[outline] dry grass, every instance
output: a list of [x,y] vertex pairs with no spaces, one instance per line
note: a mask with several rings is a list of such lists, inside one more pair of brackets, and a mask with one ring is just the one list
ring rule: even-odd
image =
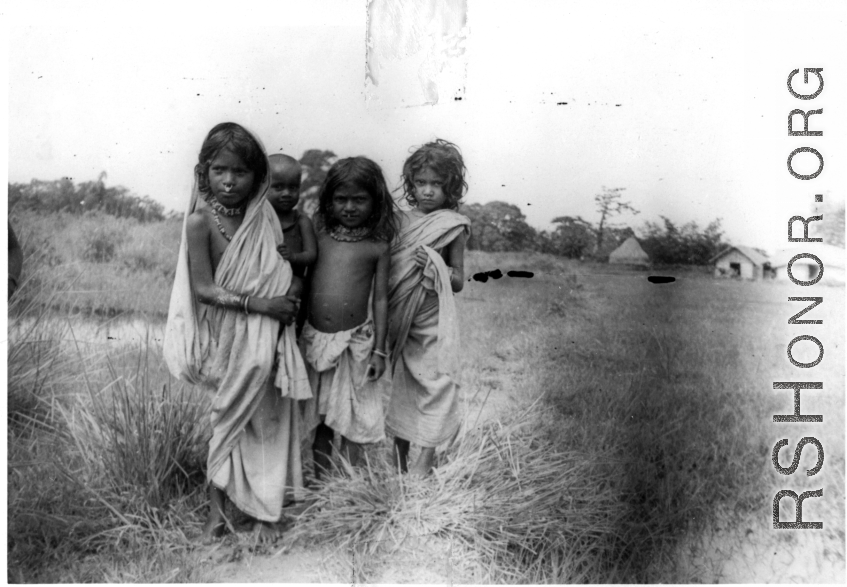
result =
[[[387,448],[362,469],[354,470],[344,464],[314,494],[315,501],[285,540],[290,544],[329,541],[340,550],[355,550],[363,561],[383,552],[417,549],[428,540],[450,542],[452,549],[451,559],[461,582],[586,582],[623,576],[607,566],[613,555],[614,521],[622,515],[625,506],[609,488],[609,476],[619,464],[609,455],[580,453],[551,447],[545,434],[544,414],[537,404],[502,421],[490,422],[466,431],[445,453],[432,479],[420,480],[395,473]],[[366,572],[358,577],[368,581]]]
[[[184,533],[187,524],[196,521],[195,509],[202,503],[206,444],[207,404],[194,390],[173,384],[155,347],[150,343],[108,355],[100,347],[76,345],[72,319],[57,317],[52,309],[64,293],[61,283],[52,291],[44,281],[27,296],[13,299],[9,320],[8,507],[8,580],[12,582],[81,582],[201,580],[206,576],[189,561],[191,549]],[[174,561],[179,561],[182,569],[174,573]]]
[[46,301],[40,292],[44,284],[63,290],[63,296],[49,300],[52,308],[64,313],[93,314],[104,316],[137,313],[160,318],[166,316],[175,267],[181,228],[179,221],[146,223],[94,213],[81,216],[60,213],[40,215],[29,212],[11,212],[10,216],[25,253],[24,273],[28,281],[18,292],[18,297],[33,303]]
[[[316,501],[289,539],[325,542],[359,554],[351,559],[364,562],[387,550],[403,560],[425,535],[449,545],[461,582],[690,582],[704,579],[694,552],[681,549],[687,538],[707,530],[716,513],[769,515],[771,418],[780,404],[764,384],[776,375],[784,348],[774,349],[771,335],[785,312],[784,291],[769,284],[723,284],[691,274],[670,288],[649,284],[643,272],[600,274],[558,259],[470,253],[469,272],[520,269],[536,272],[532,281],[509,278],[469,284],[457,299],[460,303],[468,417],[462,442],[446,450],[437,474],[428,481],[410,481],[394,474],[385,446],[365,471],[340,470],[316,495]],[[380,569],[361,563],[355,580],[367,581],[379,576]],[[833,476],[843,475],[842,437],[837,439]],[[516,406],[526,406],[541,396],[543,402],[516,415]]]
[[[483,283],[470,281],[458,299],[461,321],[466,422],[459,440],[441,455],[435,476],[413,481],[392,471],[388,444],[371,452],[369,466],[355,471],[342,464],[314,493],[315,501],[286,537],[286,545],[326,543],[353,554],[355,581],[370,581],[380,576],[375,561],[404,561],[409,551],[449,545],[458,582],[686,582],[704,578],[679,558],[682,542],[705,528],[716,511],[758,514],[770,506],[769,453],[776,434],[769,418],[787,405],[769,390],[769,382],[783,376],[784,350],[790,331],[782,325],[789,314],[784,291],[761,284],[735,284],[688,276],[669,287],[648,284],[643,273],[608,274],[548,255],[468,253],[468,274],[496,269],[534,271],[533,279],[503,277]],[[129,226],[111,264],[87,262],[87,269],[69,281],[58,269],[76,261],[46,247],[41,268],[34,271],[10,317],[9,581],[203,581],[212,575],[193,558],[185,530],[198,524],[205,498],[201,490],[206,421],[204,399],[170,381],[154,344],[130,347],[106,360],[98,347],[76,347],[70,323],[43,309],[73,307],[81,297],[49,294],[107,274],[107,287],[129,290],[170,262],[169,253],[156,258],[145,237]],[[827,482],[838,500],[843,497],[843,393],[825,395],[829,431],[840,429],[839,444],[827,453]],[[166,307],[170,281],[149,281],[137,297],[94,296],[112,311],[161,313]],[[830,380],[843,381],[843,360],[827,355]],[[163,244],[179,226],[147,226]],[[67,249],[82,251],[85,243],[69,236]],[[29,233],[48,235],[48,224]],[[57,235],[72,228],[56,225]]]

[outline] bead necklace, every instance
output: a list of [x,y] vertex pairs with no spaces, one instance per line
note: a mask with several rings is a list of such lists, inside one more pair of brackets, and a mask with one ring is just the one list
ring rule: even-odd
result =
[[329,233],[334,240],[341,242],[357,242],[365,239],[370,236],[371,231],[368,227],[348,228],[341,225],[336,225]]
[[219,217],[216,209],[212,206],[212,211],[214,219],[218,229],[227,241],[231,241],[233,237],[227,233],[222,224]]
[[246,207],[244,205],[232,208],[225,206],[219,202],[211,195],[206,195],[204,199],[216,213],[219,213],[227,217],[235,217],[244,214]]

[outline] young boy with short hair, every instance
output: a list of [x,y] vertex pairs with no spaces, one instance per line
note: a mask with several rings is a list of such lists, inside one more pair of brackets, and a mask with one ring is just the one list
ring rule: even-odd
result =
[[284,236],[284,243],[278,247],[279,254],[291,264],[295,275],[302,278],[306,275],[307,269],[315,263],[317,256],[316,238],[312,223],[308,217],[297,210],[300,197],[300,189],[302,169],[300,163],[292,157],[282,154],[271,154],[269,158],[270,185],[265,195],[277,214]]

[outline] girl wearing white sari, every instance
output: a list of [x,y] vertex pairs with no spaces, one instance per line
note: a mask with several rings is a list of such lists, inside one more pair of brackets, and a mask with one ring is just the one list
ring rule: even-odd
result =
[[195,181],[184,223],[164,345],[165,358],[174,376],[208,389],[212,397],[211,420],[212,429],[207,466],[211,505],[209,517],[203,529],[204,542],[220,536],[225,530],[224,506],[226,497],[255,520],[254,529],[262,540],[276,538],[283,502],[303,489],[297,400],[312,397],[305,368],[295,342],[293,322],[298,309],[300,285],[289,264],[276,252],[284,237],[272,208],[263,195],[268,188],[267,157],[258,140],[238,124],[224,123],[212,128],[203,144],[195,170]]

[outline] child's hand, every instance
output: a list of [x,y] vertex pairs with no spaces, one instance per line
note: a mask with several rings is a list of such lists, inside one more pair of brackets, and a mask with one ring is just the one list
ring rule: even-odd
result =
[[263,309],[262,313],[277,320],[286,325],[290,325],[295,321],[299,308],[300,300],[292,296],[280,296],[264,300],[266,304]]
[[288,250],[286,244],[282,244],[277,247],[278,254],[279,253],[283,258],[283,259],[291,261],[290,260],[291,256],[291,252]]
[[428,253],[422,248],[416,249],[415,258],[415,262],[418,267],[423,268],[426,264],[429,258]]
[[367,374],[367,381],[377,381],[384,373],[386,368],[385,363],[385,359],[379,355],[373,354],[369,361],[366,374]]

